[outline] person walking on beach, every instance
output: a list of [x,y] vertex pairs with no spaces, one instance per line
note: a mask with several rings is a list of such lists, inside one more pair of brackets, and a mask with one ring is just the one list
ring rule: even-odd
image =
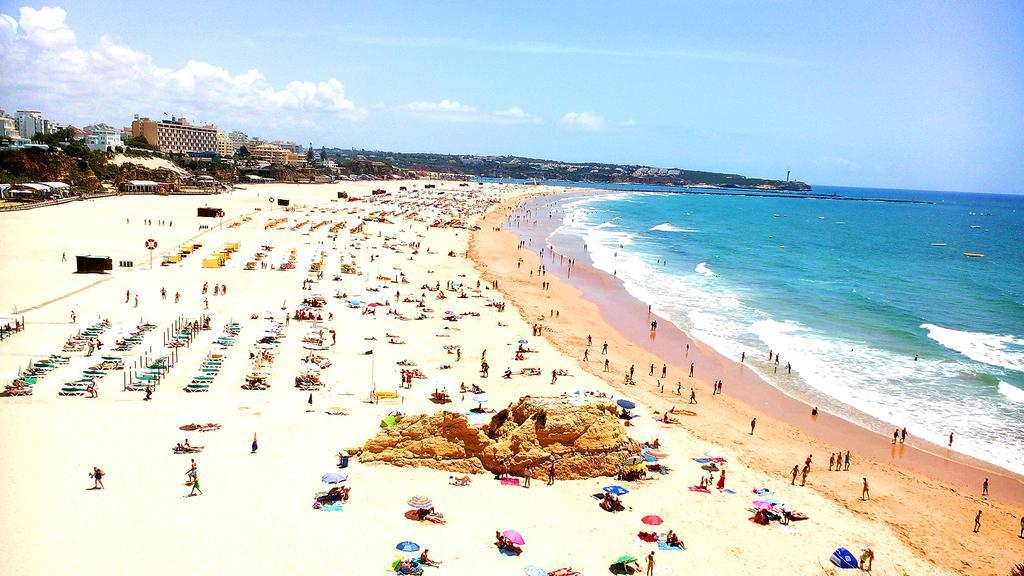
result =
[[753,435],[756,427],[756,417],[752,419],[750,424],[751,428],[750,435]]
[[745,361],[745,351],[741,352],[741,363],[744,363]]
[[126,296],[125,303],[128,303],[130,300],[130,290],[126,290]]
[[694,372],[694,363],[692,362],[690,363],[689,372],[689,377],[691,377],[692,379]]
[[866,501],[870,498],[869,487],[868,481],[867,482],[866,478],[862,478],[863,482],[862,493],[862,497],[861,499]]
[[830,454],[829,466],[828,470],[832,472],[835,462],[835,453]]
[[982,511],[978,510],[974,520],[974,528],[973,533],[980,533]]
[[654,376],[654,373],[655,365],[652,363],[650,366],[649,376]]
[[697,401],[695,395],[695,391],[691,386],[690,395],[690,404],[697,404]]
[[167,293],[166,288],[162,287],[161,286],[160,295],[161,293],[161,298],[162,300],[166,300],[166,295]]
[[602,349],[601,354],[603,355],[607,355],[608,351],[608,345],[606,341],[605,341],[602,346]]
[[799,473],[799,466],[795,464],[791,472],[791,485],[795,485],[795,481]]
[[547,485],[553,485],[555,478],[555,465],[554,458],[551,458],[549,462],[548,475],[548,480]]
[[588,334],[587,339],[587,345],[588,347],[592,346],[592,336]]
[[677,395],[681,395],[681,382],[677,382],[677,388],[676,393]]
[[646,559],[646,566],[647,564],[646,572],[646,576],[653,576],[654,572],[655,562],[655,558],[654,560],[655,554],[652,550],[648,555]]
[[949,435],[949,442],[948,444],[950,448],[953,444],[953,440],[954,436],[952,432]]
[[585,348],[583,355],[583,361],[588,361],[589,349],[590,348]]
[[844,471],[848,471],[850,467],[851,461],[850,451],[848,450],[847,450],[845,455],[844,464]]
[[190,468],[186,473],[186,478],[193,480],[197,477],[197,465],[195,459],[191,459],[191,463]]
[[900,429],[898,427],[894,432],[892,442],[893,446],[897,443]]
[[1022,516],[1020,520],[1020,526],[1021,530],[1020,531],[1019,538],[1020,538],[1024,539],[1024,516]]
[[253,442],[252,440],[251,449],[251,454],[255,454],[256,453],[258,449],[257,435],[258,434],[254,433]]
[[92,489],[105,489],[105,486],[103,484],[102,479],[105,475],[104,471],[98,467],[94,467],[93,472],[91,475],[94,480],[94,485]]
[[193,496],[198,492],[200,496],[204,494],[203,493],[200,486],[200,482],[197,475],[193,477],[191,485],[191,492],[186,496],[190,497]]
[[900,443],[905,443],[907,435],[907,431],[905,427],[901,429],[901,436]]
[[985,477],[984,483],[983,481],[982,494],[983,498],[987,499],[989,495],[989,479]]
[[667,376],[667,365],[665,364],[663,364],[661,372],[661,376],[662,378],[666,378]]
[[530,487],[530,483],[532,478],[532,473],[533,475],[532,469],[528,464],[524,471],[523,478],[524,476],[524,487],[528,489]]
[[608,372],[609,370],[609,361],[607,358],[604,362],[604,372]]
[[802,475],[801,480],[801,486],[805,486],[807,477],[808,477],[810,469],[810,466],[806,463],[801,472]]

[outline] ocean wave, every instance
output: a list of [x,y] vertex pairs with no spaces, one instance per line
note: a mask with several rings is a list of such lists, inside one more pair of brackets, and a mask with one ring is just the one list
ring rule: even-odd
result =
[[695,267],[694,271],[707,277],[713,277],[718,276],[709,268],[708,268],[705,262],[701,262]]
[[697,232],[697,229],[687,228],[682,228],[675,226],[670,223],[666,222],[654,226],[648,229],[651,231],[676,232],[681,232],[690,233]]
[[1024,389],[1016,387],[1004,381],[999,381],[998,386],[998,392],[1005,397],[1012,401],[1020,403],[1024,403]]
[[960,331],[942,327],[932,324],[923,324],[919,326],[928,332],[928,337],[947,348],[958,352],[977,362],[1018,371],[1024,371],[1024,339],[1019,338],[1012,335],[998,335],[979,332]]

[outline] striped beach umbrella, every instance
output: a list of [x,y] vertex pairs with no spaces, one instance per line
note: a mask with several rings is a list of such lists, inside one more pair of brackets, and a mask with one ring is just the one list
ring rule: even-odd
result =
[[428,497],[420,495],[416,495],[409,499],[408,504],[410,507],[420,509],[430,508],[434,505]]

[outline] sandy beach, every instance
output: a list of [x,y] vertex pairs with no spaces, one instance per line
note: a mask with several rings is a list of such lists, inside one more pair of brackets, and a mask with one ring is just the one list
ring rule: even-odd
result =
[[[874,574],[1005,574],[1024,554],[1024,541],[1017,537],[1024,499],[1021,479],[990,467],[993,498],[981,499],[977,463],[909,446],[890,459],[884,439],[824,414],[812,422],[765,384],[743,379],[741,367],[663,323],[656,339],[646,341],[644,305],[621,298],[615,279],[579,264],[570,283],[556,263],[539,279],[528,274],[542,263],[536,245],[518,250],[520,236],[505,227],[506,218],[530,195],[561,192],[552,188],[414,181],[317,185],[262,185],[217,196],[113,197],[0,215],[5,240],[0,255],[0,310],[24,315],[28,329],[0,342],[0,379],[6,385],[25,367],[54,353],[69,359],[39,378],[30,396],[0,398],[5,440],[0,448],[0,530],[5,536],[0,574],[59,574],[73,571],[158,574],[391,573],[401,541],[414,541],[444,563],[425,572],[521,574],[530,566],[602,575],[620,554],[642,559],[655,550],[655,574],[840,574],[827,558],[838,547],[875,550]],[[658,438],[669,473],[639,483],[600,478],[544,483],[539,470],[529,490],[475,474],[468,486],[451,486],[446,471],[358,462],[339,470],[339,452],[363,446],[390,413],[468,412],[479,404],[459,384],[483,387],[489,408],[500,409],[526,395],[554,396],[584,391],[637,402],[628,435],[640,443]],[[98,398],[58,394],[105,355],[122,357],[126,368],[95,379]],[[809,520],[764,526],[751,522],[752,502],[768,495],[809,516]],[[325,472],[347,473],[352,498],[336,511],[311,506]],[[704,472],[694,458],[723,457],[730,492],[688,490]],[[146,364],[164,355],[175,360],[151,395],[124,389]],[[415,494],[429,496],[447,521],[441,525],[409,521],[407,501]],[[110,275],[73,274],[75,254],[110,255],[116,268]],[[623,513],[605,513],[591,496],[612,483],[627,486]],[[102,321],[99,351],[63,351],[67,339]],[[520,531],[526,542],[520,557],[501,555],[493,544],[495,531]],[[677,532],[687,550],[663,550],[636,535],[651,530]],[[260,353],[274,356],[259,375],[267,389],[242,389]],[[850,471],[828,472],[828,454],[839,448],[854,452]],[[169,348],[175,328],[207,317],[210,325]],[[789,470],[815,455],[806,487],[790,485]],[[184,390],[210,364],[219,365],[203,393]],[[233,242],[239,245],[223,266],[203,268],[203,262]],[[185,475],[194,457],[203,494],[190,497]],[[202,245],[178,263],[158,265],[185,242]],[[662,393],[646,368],[667,364],[669,382]],[[689,379],[678,346],[687,341],[698,371]],[[111,352],[117,341],[148,325],[128,351]],[[295,377],[314,373],[323,386],[297,390]],[[501,378],[502,370],[538,367],[542,375]],[[687,410],[673,426],[656,421],[670,407]],[[225,210],[223,221],[195,216],[203,205]],[[414,368],[425,375],[401,389],[401,370]],[[221,428],[207,432],[181,430],[189,423],[218,423]],[[428,397],[444,387],[454,402],[440,407]],[[171,448],[187,439],[202,452],[176,455]],[[332,365],[316,371],[303,360],[313,353]],[[92,468],[105,470],[104,490],[93,490]],[[526,362],[513,360],[520,339],[532,349]],[[398,399],[370,403],[372,390],[397,393]],[[724,395],[711,397],[711,380],[726,379]],[[622,383],[629,364],[636,364],[636,386]],[[485,349],[491,375],[480,377],[480,359]],[[976,510],[983,510],[981,533],[971,532]],[[588,362],[581,360],[588,333],[594,336]],[[650,514],[665,520],[653,528],[640,521]],[[157,240],[151,269],[145,240]],[[317,322],[293,318],[301,310],[323,319]],[[860,500],[864,477],[870,481],[870,500]],[[321,309],[303,306],[316,294],[324,301]],[[434,221],[461,222],[458,227],[431,227]],[[552,383],[547,374],[556,369],[569,372]],[[676,396],[674,382],[682,380],[687,395]],[[530,336],[534,324],[543,325],[542,337]],[[270,200],[290,199],[287,211]],[[692,385],[699,404],[687,404]],[[270,328],[280,334],[264,346]]]

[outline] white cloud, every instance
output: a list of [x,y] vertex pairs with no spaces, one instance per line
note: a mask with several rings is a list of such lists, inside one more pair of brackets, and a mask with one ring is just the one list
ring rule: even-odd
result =
[[539,117],[525,111],[518,106],[513,106],[506,110],[494,112],[492,116],[499,123],[513,124],[524,123],[539,124],[543,122]]
[[538,117],[527,112],[518,106],[513,106],[508,109],[489,113],[481,111],[475,106],[451,99],[443,99],[437,102],[418,101],[396,106],[394,110],[413,114],[429,120],[466,123],[499,124],[539,124],[543,121]]
[[163,113],[186,114],[196,119],[249,124],[255,114],[283,115],[313,112],[327,113],[354,120],[364,119],[368,112],[348,99],[343,83],[334,78],[318,81],[294,81],[277,89],[256,69],[237,74],[210,63],[190,60],[180,69],[157,66],[151,56],[103,35],[92,48],[79,47],[74,31],[66,24],[67,12],[61,8],[34,8],[22,7],[17,20],[7,14],[0,14],[0,90],[9,104],[49,108],[49,114],[59,119],[99,120],[98,114],[113,115],[125,119],[135,112],[152,115]]
[[418,112],[462,114],[471,114],[476,112],[476,107],[462,103],[455,100],[443,99],[438,102],[427,102],[425,101],[413,102],[406,105],[407,109]]
[[561,118],[560,123],[564,127],[586,131],[599,131],[607,128],[607,122],[603,116],[590,112],[585,111],[583,112],[568,112]]

